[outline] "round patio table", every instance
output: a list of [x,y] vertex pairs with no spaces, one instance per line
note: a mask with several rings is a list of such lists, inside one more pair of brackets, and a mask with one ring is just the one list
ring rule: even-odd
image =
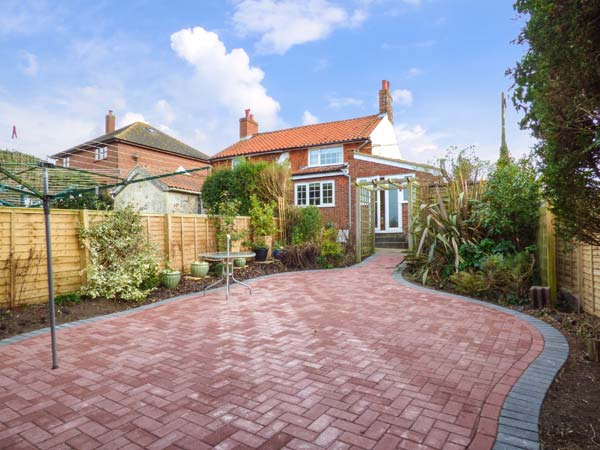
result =
[[230,284],[238,283],[246,287],[252,295],[252,292],[250,286],[236,279],[233,272],[233,260],[237,258],[248,258],[255,257],[255,252],[233,252],[228,251],[224,252],[209,252],[200,254],[199,256],[206,259],[217,261],[222,261],[224,266],[224,270],[221,275],[221,278],[215,282],[207,286],[204,290],[204,296],[207,290],[212,287],[225,281],[225,285],[226,299],[229,300],[229,290]]

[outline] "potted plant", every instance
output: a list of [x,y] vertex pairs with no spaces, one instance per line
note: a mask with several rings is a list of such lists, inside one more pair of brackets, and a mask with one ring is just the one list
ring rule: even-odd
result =
[[256,254],[255,261],[266,261],[269,249],[269,247],[266,242],[268,238],[270,239],[277,231],[274,220],[274,215],[276,206],[274,202],[265,202],[261,203],[255,195],[252,195],[250,212],[252,233],[252,246],[253,250]]
[[160,276],[161,284],[165,287],[169,289],[175,289],[178,285],[180,281],[181,277],[181,272],[176,270],[172,269],[167,261],[166,267],[160,272]]
[[275,259],[279,259],[278,258],[283,248],[283,244],[279,241],[276,241],[274,245],[273,244],[272,254]]
[[209,268],[209,263],[206,261],[195,261],[191,263],[191,275],[194,277],[204,277],[208,274]]
[[246,265],[246,259],[244,258],[235,258],[234,261],[234,266],[239,268],[247,266]]

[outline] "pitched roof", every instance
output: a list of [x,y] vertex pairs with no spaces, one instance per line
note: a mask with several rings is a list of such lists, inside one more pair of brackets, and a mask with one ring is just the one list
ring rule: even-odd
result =
[[363,117],[304,126],[256,134],[248,138],[243,139],[214,155],[212,159],[226,158],[280,150],[301,148],[367,139],[382,119],[384,115],[371,115]]
[[[171,189],[188,191],[194,193],[200,193],[204,182],[208,172],[204,171],[199,171],[197,172],[185,173],[149,180],[147,180],[160,186],[165,190],[171,190]],[[127,178],[130,179],[134,179],[140,176],[144,178],[152,176],[163,175],[165,172],[153,167],[148,167],[136,166],[129,174]],[[121,190],[128,185],[125,185],[118,188]]]
[[87,146],[97,146],[97,144],[116,140],[144,146],[196,159],[207,161],[211,158],[209,156],[178,140],[143,122],[136,122],[101,136],[87,142],[59,153],[52,156],[58,156],[78,150]]

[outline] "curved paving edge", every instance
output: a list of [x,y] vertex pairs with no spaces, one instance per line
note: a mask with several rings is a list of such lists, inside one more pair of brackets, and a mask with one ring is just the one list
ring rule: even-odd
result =
[[540,448],[539,437],[539,420],[541,408],[547,392],[558,372],[567,360],[569,353],[568,342],[561,332],[545,322],[531,316],[499,305],[468,297],[424,287],[407,280],[402,276],[406,267],[403,262],[393,276],[395,280],[404,285],[425,292],[443,295],[474,303],[512,315],[534,326],[541,334],[544,340],[544,347],[542,352],[528,367],[512,387],[505,399],[500,412],[498,431],[493,450],[536,450]]
[[[151,303],[112,313],[60,324],[56,326],[56,330],[70,328],[107,319],[124,316],[170,303],[176,301],[185,299],[202,293],[204,291],[198,291],[161,300]],[[40,329],[34,330],[9,337],[4,339],[0,339],[0,347],[8,345],[48,333],[50,333],[50,328],[46,327]],[[303,270],[303,272],[332,271],[342,270],[359,267],[367,262],[376,255],[372,255],[365,258],[360,262],[346,267],[327,269],[311,269]],[[251,283],[257,280],[293,273],[293,272],[285,272],[263,275],[245,280],[246,283]],[[224,287],[210,288],[207,292],[212,292],[224,290]]]

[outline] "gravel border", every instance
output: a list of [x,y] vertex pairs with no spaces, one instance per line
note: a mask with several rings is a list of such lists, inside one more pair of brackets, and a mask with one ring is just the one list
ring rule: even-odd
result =
[[546,394],[558,372],[567,360],[569,353],[568,342],[561,332],[550,325],[534,317],[499,305],[468,297],[429,288],[413,283],[402,276],[406,266],[403,262],[393,275],[394,279],[404,285],[424,292],[447,296],[477,304],[489,308],[514,316],[532,325],[542,334],[544,341],[544,347],[542,352],[530,365],[513,386],[504,401],[500,414],[498,431],[493,450],[536,450],[540,448],[539,435],[539,419],[542,406]]

